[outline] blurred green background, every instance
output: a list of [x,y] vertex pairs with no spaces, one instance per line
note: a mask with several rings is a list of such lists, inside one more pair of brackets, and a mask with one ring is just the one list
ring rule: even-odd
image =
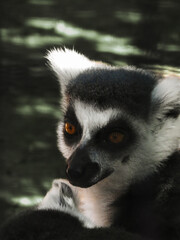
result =
[[58,84],[53,75],[48,68],[44,56],[47,50],[56,47],[65,47],[74,48],[92,59],[99,60],[122,66],[127,64],[145,68],[160,72],[171,72],[179,74],[180,56],[180,0],[174,0],[113,0],[109,1],[83,0],[0,0],[0,35],[1,39],[0,52],[0,124],[0,217],[0,224],[6,219],[13,214],[37,203],[46,192],[54,178],[64,177],[64,161],[57,149],[56,138],[56,126],[61,114],[59,104],[60,93]]

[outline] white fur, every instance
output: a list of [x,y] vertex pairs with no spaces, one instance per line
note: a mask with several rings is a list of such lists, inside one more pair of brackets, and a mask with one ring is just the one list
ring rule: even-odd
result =
[[65,87],[72,78],[74,78],[85,70],[89,68],[94,67],[98,64],[97,63],[88,59],[88,58],[81,54],[76,52],[75,50],[71,50],[64,48],[66,49],[56,49],[49,51],[46,57],[47,58],[49,62],[51,67],[56,74],[61,84],[61,90],[63,94]]
[[[81,212],[80,205],[79,201],[80,199],[78,195],[79,193],[78,188],[75,187],[70,184],[67,180],[63,179],[57,179],[53,181],[52,188],[49,190],[44,198],[37,208],[37,209],[41,210],[42,209],[46,209],[57,210],[71,215],[72,216],[76,217],[82,223],[84,227],[89,228],[93,228],[98,227],[91,219],[87,217]],[[69,185],[73,193],[73,198],[63,197],[66,203],[66,206],[62,206],[60,203],[60,194],[62,194],[60,190],[61,188],[61,183],[66,183],[64,184]]]
[[110,120],[110,119],[114,119],[117,115],[120,115],[120,110],[109,108],[105,110],[101,110],[96,107],[93,105],[87,104],[77,100],[75,100],[74,106],[75,112],[79,122],[83,129],[83,135],[82,140],[83,142],[85,137],[88,141],[90,137],[92,132],[95,132],[96,130],[101,128],[105,126]]
[[[175,108],[180,111],[180,78],[173,76],[169,76],[160,81],[155,88],[152,93],[152,105],[155,103],[156,109],[151,118],[151,128],[153,132],[154,138],[153,143],[154,141],[154,154],[156,154],[156,159],[158,155],[159,161],[165,159],[180,147],[180,116],[176,118],[168,118],[164,115],[170,110]],[[159,102],[159,106],[156,106],[157,102]]]
[[63,131],[64,124],[61,122],[59,123],[57,131],[58,137],[58,146],[60,150],[63,154],[66,159],[68,159],[72,153],[79,144],[86,144],[86,143],[91,137],[94,132],[99,128],[99,129],[106,125],[109,121],[111,119],[116,118],[116,116],[121,114],[121,111],[119,110],[114,109],[110,108],[106,110],[103,111],[92,105],[84,103],[78,100],[75,100],[74,105],[75,112],[79,122],[82,127],[83,131],[83,137],[82,135],[81,141],[76,147],[72,145],[71,151],[69,146],[68,146],[64,143],[63,134],[62,135]]
[[[159,101],[160,101],[161,107],[161,111],[162,109],[164,113],[165,112],[173,107],[174,103],[178,104],[180,109],[180,78],[179,78],[175,76],[169,76],[164,79],[160,80],[160,81],[154,89],[152,93],[152,103]],[[162,112],[159,113],[162,114]]]
[[64,140],[63,131],[64,127],[64,123],[62,122],[60,122],[57,129],[58,143],[58,147],[61,152],[65,158],[66,159],[68,159],[71,155],[74,148],[75,147],[71,147],[71,151],[70,148],[70,147],[65,144]]

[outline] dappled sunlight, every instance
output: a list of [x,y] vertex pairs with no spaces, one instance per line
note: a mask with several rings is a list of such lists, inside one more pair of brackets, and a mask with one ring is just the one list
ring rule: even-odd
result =
[[15,194],[10,193],[8,194],[4,192],[3,191],[0,195],[0,199],[7,202],[9,204],[18,204],[20,206],[34,206],[38,204],[42,200],[43,196],[41,195],[32,194],[32,196],[26,195],[22,196],[24,195],[19,196],[18,192],[17,194],[13,193]]
[[166,65],[162,66],[163,65],[153,64],[152,64],[150,68],[155,72],[159,73],[163,75],[168,75],[175,74],[176,76],[180,76],[180,69],[178,69],[178,68]]
[[22,46],[32,48],[37,48],[45,46],[52,44],[52,46],[55,44],[59,44],[63,43],[63,38],[58,37],[56,36],[46,35],[42,35],[37,33],[22,37],[21,35],[13,35],[12,37],[11,30],[9,29],[4,29],[5,34],[4,35],[2,38],[2,39],[4,42],[13,44],[18,45],[22,47]]
[[30,18],[26,20],[25,25],[25,26],[30,27],[39,28],[49,30],[54,29],[54,28],[58,22],[58,20],[57,19],[45,18]]
[[59,111],[56,111],[56,108],[52,109],[54,108],[50,105],[46,104],[43,105],[35,104],[32,106],[28,105],[18,106],[16,109],[16,113],[18,114],[25,115],[29,116],[27,115],[33,115],[37,113],[43,114],[45,115],[47,114],[52,116],[58,119],[60,116],[60,115]]
[[166,49],[167,52],[176,52],[180,51],[180,45],[178,44],[158,44],[157,47],[158,50],[162,50]]
[[86,30],[73,25],[68,23],[64,21],[60,21],[56,24],[55,29],[56,33],[64,35],[64,36],[76,38],[80,37],[84,37],[90,39],[88,38],[96,40],[97,34],[95,31],[91,30]]
[[97,51],[102,52],[107,52],[122,55],[129,55],[127,54],[140,55],[144,53],[131,44],[131,38],[127,37],[116,37],[108,34],[104,34],[94,30],[89,30],[78,27],[63,21],[61,21],[55,26],[55,31],[61,35],[68,37],[75,38],[83,38],[89,40],[94,41]]
[[46,149],[46,150],[51,148],[51,145],[45,142],[37,141],[36,141],[32,143],[31,148],[35,148],[38,149],[36,148],[41,149]]
[[[111,53],[118,54],[122,56],[125,55],[130,55],[128,54],[135,55],[143,55],[143,51],[142,51],[135,47],[131,45],[130,44],[129,39],[122,39],[117,40],[113,39],[109,44],[106,42],[101,41],[103,42],[99,44],[98,43],[97,50],[100,52],[106,52]],[[119,43],[119,45],[117,44]],[[118,43],[117,42],[118,40]]]
[[94,30],[82,28],[78,26],[62,20],[46,18],[28,18],[24,24],[24,26],[38,28],[36,29],[50,30],[54,32],[54,35],[50,34],[46,34],[42,35],[37,33],[32,33],[27,36],[21,36],[20,32],[17,30],[12,33],[11,29],[3,29],[2,34],[3,32],[2,38],[4,42],[10,43],[27,47],[32,48],[37,48],[50,45],[57,45],[61,46],[74,41],[79,38],[84,39],[88,41],[94,42],[96,50],[100,52],[108,52],[112,54],[122,55],[127,55],[131,54],[136,55],[142,55],[144,51],[142,51],[131,43],[131,37],[117,37],[110,34],[104,34]]
[[[47,71],[47,67],[45,66],[40,66],[42,67],[36,66],[32,67],[34,66],[27,68],[30,70],[32,78],[33,77],[41,77],[42,75],[43,70],[44,72]],[[29,59],[37,58],[35,59],[40,58],[38,59],[42,60],[42,56],[37,56],[37,57],[33,55],[34,56],[29,56]]]
[[[39,17],[28,17],[24,22],[24,27],[31,29],[28,34],[23,35],[19,28],[14,29],[10,28],[5,28],[1,29],[2,41],[11,44],[34,49],[40,48],[44,48],[44,49],[48,46],[66,46],[70,44],[74,47],[74,42],[76,42],[80,39],[89,42],[94,45],[95,50],[100,53],[107,53],[122,56],[133,56],[146,57],[147,51],[144,50],[137,46],[133,40],[132,36],[128,34],[124,35],[119,34],[118,36],[111,34],[107,34],[103,32],[96,30],[84,28],[79,25],[57,18]],[[114,12],[114,17],[122,22],[127,23],[137,24],[143,22],[143,17],[141,12],[135,11],[122,11],[118,10]],[[179,44],[170,44],[164,40],[163,42],[157,43],[157,50],[167,52],[176,52],[180,50]],[[85,17],[86,11],[77,11],[77,16]],[[93,11],[86,12],[91,18],[96,13]],[[177,34],[173,33],[171,38],[176,40],[179,38]],[[38,33],[38,30],[44,30],[43,34]],[[120,60],[120,65],[127,62]],[[50,1],[44,1],[48,3]],[[115,63],[118,63],[117,59]]]
[[54,0],[28,0],[29,5],[30,4],[37,5],[53,5],[57,2]]
[[[132,54],[135,55],[140,55],[144,53],[131,44],[131,37],[118,37],[108,34],[101,33],[97,31],[89,29],[85,29],[80,27],[76,25],[71,24],[62,20],[46,18],[30,18],[26,20],[25,24],[27,27],[31,27],[48,30],[53,30],[59,37],[57,35],[52,37],[48,36],[33,35],[31,36],[25,37],[25,39],[19,39],[18,37],[9,39],[16,44],[23,44],[23,41],[26,46],[33,47],[39,47],[45,45],[52,44],[60,44],[58,45],[66,44],[70,41],[72,42],[77,39],[82,38],[95,43],[95,46],[98,52],[107,52],[115,54],[124,55]],[[131,14],[128,15],[131,16]]]
[[57,119],[59,119],[61,115],[60,108],[59,109],[55,106],[41,99],[35,99],[21,98],[17,101],[18,103],[18,104],[15,110],[17,114],[24,115],[24,116],[28,116],[38,114],[49,115]]
[[86,10],[76,11],[76,13],[77,17],[82,18],[89,18],[96,17],[98,13],[97,12],[95,9],[93,10]]
[[[7,189],[1,189],[0,194],[0,201],[6,202],[7,204],[12,205],[16,204],[17,205],[21,207],[31,207],[36,205],[41,202],[46,193],[51,186],[53,179],[43,179],[38,183],[36,179],[25,177],[27,178],[21,178],[17,183],[14,183],[14,179],[9,178],[6,184],[7,185]],[[17,184],[18,187],[15,187],[15,184]],[[8,191],[5,190],[9,189],[8,190]]]
[[53,181],[45,180],[42,182],[42,186],[45,187],[43,188],[49,190],[51,186],[54,179],[51,180]]
[[23,196],[19,197],[15,197],[11,199],[12,203],[18,204],[20,206],[26,206],[31,207],[36,205],[40,203],[42,199],[42,196],[34,196],[30,197]]
[[114,17],[122,21],[123,22],[131,23],[132,24],[136,24],[140,22],[142,20],[143,20],[142,14],[140,12],[124,11],[115,11],[114,15],[116,16]]

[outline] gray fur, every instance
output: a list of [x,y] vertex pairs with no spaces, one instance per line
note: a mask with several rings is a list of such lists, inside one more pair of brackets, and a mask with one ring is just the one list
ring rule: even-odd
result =
[[145,118],[147,118],[149,112],[151,97],[151,92],[155,85],[157,80],[155,75],[151,74],[144,70],[138,69],[132,67],[126,68],[116,68],[107,66],[109,67],[97,69],[99,68],[89,69],[79,75],[74,79],[69,82],[66,92],[70,98],[74,99],[79,99],[87,103],[94,103],[97,107],[105,109],[110,107],[123,109],[128,110],[131,114]]

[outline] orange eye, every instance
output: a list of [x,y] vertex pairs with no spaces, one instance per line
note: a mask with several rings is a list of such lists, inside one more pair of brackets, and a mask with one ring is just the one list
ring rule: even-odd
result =
[[124,139],[124,134],[120,132],[112,132],[109,136],[109,140],[113,143],[119,143],[123,141]]
[[66,122],[68,123],[65,123],[65,130],[68,134],[72,135],[76,133],[76,129],[74,125],[70,123]]

